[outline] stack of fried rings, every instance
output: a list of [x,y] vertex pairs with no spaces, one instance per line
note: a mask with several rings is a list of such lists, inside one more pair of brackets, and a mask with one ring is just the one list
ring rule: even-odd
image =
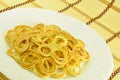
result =
[[37,24],[36,26],[32,27],[25,25],[20,25],[16,26],[13,30],[9,30],[6,35],[5,38],[5,39],[7,43],[10,47],[8,50],[8,55],[12,57],[18,63],[24,68],[34,73],[40,77],[45,78],[50,76],[55,78],[59,78],[64,77],[67,75],[72,76],[78,76],[80,73],[81,69],[81,65],[82,63],[90,60],[90,57],[88,53],[85,49],[85,43],[80,40],[76,39],[69,33],[65,31],[60,29],[61,28],[55,25],[51,25]]

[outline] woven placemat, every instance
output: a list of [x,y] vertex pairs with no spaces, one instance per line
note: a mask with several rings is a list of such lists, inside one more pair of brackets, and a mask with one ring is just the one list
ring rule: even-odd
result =
[[[113,5],[115,2],[115,0],[111,0],[110,4],[109,2],[108,4],[98,15],[92,18],[88,21],[87,20],[86,24],[89,25],[93,23],[104,16],[105,16],[105,15],[108,11]],[[0,10],[0,13],[2,13],[9,10],[14,9],[21,6],[31,3],[32,3],[37,6],[40,7],[41,7],[41,6],[35,3],[32,2],[37,0],[28,0],[26,1],[21,3],[11,6],[8,7]],[[63,8],[57,11],[60,13],[61,13],[75,6],[76,5],[77,5],[83,0],[78,0],[72,3],[68,3],[67,1],[63,0],[63,1],[68,5]],[[112,35],[107,39],[106,38],[106,43],[108,43],[112,41],[112,40],[116,38],[120,35],[120,31],[117,32]],[[112,80],[119,72],[120,74],[120,67],[119,67],[115,70],[114,70],[109,79],[110,80]],[[9,80],[4,74],[0,73],[0,80]]]

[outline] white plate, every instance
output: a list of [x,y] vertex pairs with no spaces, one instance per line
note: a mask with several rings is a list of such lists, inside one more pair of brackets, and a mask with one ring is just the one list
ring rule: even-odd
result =
[[[61,79],[63,80],[107,80],[110,75],[112,71],[113,65],[113,61],[111,53],[108,47],[103,39],[93,30],[88,26],[81,22],[71,17],[52,11],[40,9],[24,8],[20,9],[16,9],[2,13],[0,15],[0,54],[0,72],[4,73],[10,80],[43,80],[30,72],[23,69],[11,58],[6,54],[7,48],[7,46],[4,40],[5,34],[8,30],[14,28],[14,26],[21,24],[24,24],[32,26],[38,23],[53,24],[55,24],[59,26],[63,29],[71,33],[73,36],[82,40],[86,43],[87,50],[89,51],[91,58],[90,62],[88,62],[85,68],[83,73],[78,77],[69,77]],[[55,80],[49,78],[46,80]]]

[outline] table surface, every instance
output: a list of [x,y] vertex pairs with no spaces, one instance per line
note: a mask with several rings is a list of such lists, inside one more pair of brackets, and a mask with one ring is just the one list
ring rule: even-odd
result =
[[[120,31],[120,0],[115,0],[115,2],[112,7],[108,10],[106,14],[99,19],[98,19],[89,25],[90,27],[96,31],[106,40],[117,32]],[[81,0],[79,3],[66,10],[61,13],[63,13],[76,18],[77,19],[85,23],[91,19],[91,18],[95,17],[101,13],[111,1],[112,0]],[[41,8],[50,10],[59,11],[67,6],[72,3],[76,2],[78,0],[35,0],[35,1],[19,7],[24,8]],[[108,43],[108,45],[110,48],[111,49],[114,60],[114,66],[113,73],[119,66],[120,68],[120,35],[119,35]],[[0,10],[16,4],[21,3],[27,1],[25,0],[0,0]],[[111,80],[119,80],[120,78],[120,73],[119,73]],[[0,75],[0,80],[1,80],[2,77],[4,77],[1,73]]]

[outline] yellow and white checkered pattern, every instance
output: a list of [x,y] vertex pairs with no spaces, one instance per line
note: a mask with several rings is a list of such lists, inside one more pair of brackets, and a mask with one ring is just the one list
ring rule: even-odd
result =
[[[107,39],[115,33],[119,31],[120,31],[120,0],[115,0],[115,3],[113,5],[104,16],[94,22],[89,25],[92,28],[100,34],[104,39],[105,40]],[[77,19],[85,23],[91,19],[92,18],[100,14],[106,7],[111,1],[112,0],[81,0],[81,2],[73,7],[68,9],[69,10],[64,11],[63,13],[76,18]],[[21,6],[21,8],[41,8],[45,9],[58,11],[62,9],[67,6],[67,5],[76,1],[78,0],[35,0],[35,1],[25,5]],[[109,46],[112,52],[112,53],[114,60],[114,67],[113,71],[117,69],[120,65],[120,34],[119,36],[115,38],[115,39],[108,43]],[[27,0],[0,0],[0,9],[3,9],[10,6],[26,1]],[[120,80],[120,73],[116,75],[112,80]],[[1,77],[0,79],[1,80]]]

